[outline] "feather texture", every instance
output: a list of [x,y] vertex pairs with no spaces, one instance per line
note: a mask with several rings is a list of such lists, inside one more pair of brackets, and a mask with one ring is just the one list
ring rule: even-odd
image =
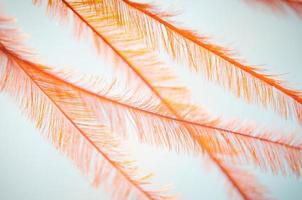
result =
[[[18,102],[22,110],[31,120],[35,122],[36,127],[42,132],[44,136],[51,140],[55,147],[71,159],[80,170],[91,179],[92,183],[96,186],[103,182],[106,188],[112,190],[112,199],[170,199],[173,197],[164,194],[161,190],[152,190],[149,178],[151,174],[142,174],[138,169],[133,160],[129,159],[124,147],[122,145],[120,139],[112,135],[106,127],[98,122],[94,112],[87,104],[82,96],[82,93],[71,85],[58,78],[49,72],[49,68],[27,61],[29,51],[20,44],[20,36],[17,30],[1,27],[0,32],[0,85],[1,91],[6,92]],[[8,21],[0,20],[1,25]]]
[[[251,199],[255,200],[262,199],[273,199],[267,195],[267,192],[264,187],[261,187],[261,184],[257,181],[252,173],[248,172],[230,164],[222,161],[218,161],[221,163],[221,170],[226,172],[226,174],[229,174],[235,181],[231,182],[227,182],[227,185],[229,189],[229,193],[231,197],[231,199]],[[235,189],[239,192],[238,193],[233,193]],[[237,194],[241,194],[241,196]]]
[[248,3],[254,4],[259,3],[257,4],[262,4],[266,6],[271,8],[272,10],[281,12],[285,12],[286,10],[285,8],[287,7],[297,14],[301,17],[302,17],[302,1],[300,0],[247,0]]
[[[48,5],[51,10],[52,14],[59,15],[65,19],[69,17],[68,8],[76,18],[74,21],[78,20],[81,28],[89,28],[98,48],[106,48],[112,51],[113,60],[117,60],[122,62],[124,66],[128,66],[136,76],[138,76],[160,100],[164,105],[166,112],[175,117],[175,119],[182,120],[184,116],[178,113],[183,108],[180,104],[176,104],[162,96],[163,95],[172,93],[179,97],[182,91],[187,91],[180,87],[170,87],[175,85],[175,80],[173,80],[171,73],[163,73],[162,66],[150,51],[145,48],[141,48],[133,49],[132,46],[137,47],[139,38],[135,39],[132,34],[128,35],[122,30],[120,30],[122,24],[117,23],[115,13],[107,7],[102,8],[106,14],[102,15],[98,12],[98,16],[91,8],[91,4],[87,5],[81,2],[61,1],[52,2]],[[215,163],[219,166],[221,164],[214,159],[217,152],[221,153],[218,147],[222,147],[222,143],[225,138],[225,144],[231,143],[224,136],[220,137],[220,142],[212,142],[213,138],[219,138],[215,136],[206,137],[207,134],[198,135],[199,131],[186,125],[182,128],[188,133],[189,137],[185,138],[193,138],[194,143],[197,141],[201,149],[205,150]],[[281,170],[280,165],[272,164],[272,159],[268,162],[258,159],[260,155],[252,157],[258,162],[261,161],[263,166],[268,166],[276,172]],[[203,130],[205,133],[222,132],[221,128],[211,128],[207,127],[207,131]],[[258,152],[253,148],[245,148],[239,150],[247,149],[241,155],[247,155],[244,153],[249,152],[253,155]],[[228,149],[233,151],[237,148],[230,147],[228,148],[223,148],[224,153]],[[236,180],[229,175],[227,175],[231,182]],[[224,173],[228,173],[228,170],[220,170]],[[268,153],[262,154],[262,151],[261,156],[268,156]],[[165,77],[162,76],[158,77],[159,74],[165,74]],[[187,104],[184,107],[193,108]],[[192,117],[191,111],[187,116]],[[171,79],[173,84],[168,84]],[[210,144],[208,138],[212,139]],[[294,171],[299,172],[296,167]],[[298,151],[294,151],[300,153],[298,146]],[[164,90],[169,92],[161,92]],[[119,115],[117,118],[121,119]],[[283,162],[276,162],[284,164]],[[162,73],[156,73],[160,71]]]
[[[184,137],[179,139],[190,142],[175,148],[184,151],[183,147],[188,147],[188,151],[199,151],[200,137],[201,133],[207,133],[204,140],[206,144],[210,139],[212,145],[217,147],[212,152],[235,152],[236,156],[240,152],[244,155],[248,154],[252,155],[258,165],[276,172],[284,170],[286,165],[293,166],[293,171],[298,175],[300,174],[301,162],[299,155],[301,152],[301,141],[293,136],[288,135],[283,137],[279,134],[257,128],[255,125],[250,126],[244,125],[241,126],[239,122],[226,123],[216,118],[211,117],[191,101],[190,96],[190,92],[178,82],[173,72],[157,59],[156,55],[152,54],[148,49],[140,49],[132,50],[132,46],[138,47],[137,40],[126,33],[116,30],[121,27],[113,24],[107,24],[108,16],[94,16],[94,11],[78,2],[73,4],[66,3],[62,4],[53,2],[50,8],[54,8],[57,15],[60,11],[67,19],[67,13],[65,9],[64,4],[68,5],[72,12],[76,13],[76,17],[80,16],[84,23],[93,30],[92,35],[94,37],[102,38],[109,43],[112,50],[116,54],[113,60],[123,59],[123,65],[119,70],[126,70],[130,68],[125,74],[134,74],[142,79],[144,84],[148,86],[151,93],[141,89],[141,82],[134,83],[132,91],[122,89],[118,89],[112,94],[109,90],[99,91],[99,95],[112,97],[116,100],[129,104],[134,108],[152,115],[159,117],[157,124],[161,121],[165,121],[176,122],[176,124],[170,125],[157,125],[163,133],[168,134],[164,127],[168,127],[175,133],[171,135],[167,135],[167,138],[177,138],[169,144],[176,144],[181,134]],[[276,146],[278,151],[282,149],[289,152],[287,159],[274,162],[273,156],[286,155],[280,152],[272,153]],[[121,114],[106,120],[123,119],[117,122],[127,121],[128,116],[124,118]],[[153,130],[154,123],[146,128],[135,125],[135,130]],[[102,88],[109,88],[114,91],[114,83],[111,83],[107,86],[101,85]],[[137,122],[142,115],[139,113],[139,117],[133,116],[133,122]],[[153,142],[154,144],[167,140],[165,137]],[[256,148],[257,144],[251,142],[252,140],[264,146],[260,148]],[[192,126],[188,130],[182,126],[177,125],[177,122],[185,126]],[[126,83],[133,81],[134,77],[126,78]],[[106,48],[106,44],[102,43],[98,40],[98,44]],[[112,110],[109,112],[102,111],[101,113],[119,113]],[[227,148],[227,143],[234,144],[233,147]],[[114,125],[110,125],[114,132],[120,132],[114,129]],[[224,137],[229,137],[223,146]],[[181,99],[185,99],[183,103],[179,103]],[[155,139],[147,138],[149,142]],[[175,149],[169,145],[164,145],[170,148]],[[169,127],[182,127],[174,129]],[[127,131],[127,126],[122,128]],[[251,160],[248,156],[245,160]],[[171,100],[176,99],[177,103]]]
[[[187,64],[193,71],[197,71],[206,78],[217,83],[232,92],[238,97],[242,98],[249,102],[259,103],[265,106],[270,106],[285,118],[293,118],[302,123],[302,99],[300,91],[292,90],[285,86],[284,82],[277,77],[262,73],[262,69],[247,65],[234,58],[226,49],[210,43],[205,37],[199,35],[195,32],[190,30],[179,28],[169,18],[173,15],[166,12],[160,12],[158,8],[150,4],[143,4],[134,2],[127,0],[86,0],[85,3],[96,9],[99,13],[104,12],[114,12],[120,24],[127,24],[128,31],[133,31],[137,34],[141,34],[141,38],[145,38],[146,45],[155,49],[160,49],[163,45],[166,52],[177,62]],[[109,8],[104,10],[104,6]]]

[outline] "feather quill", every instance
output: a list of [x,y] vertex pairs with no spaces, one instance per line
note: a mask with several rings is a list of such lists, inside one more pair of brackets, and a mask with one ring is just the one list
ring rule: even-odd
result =
[[[0,27],[0,87],[1,91],[6,92],[18,102],[22,110],[35,124],[45,137],[51,140],[55,147],[71,159],[80,170],[91,179],[93,185],[97,186],[102,182],[108,190],[112,190],[112,199],[172,199],[172,196],[165,195],[161,190],[152,190],[149,178],[151,174],[142,174],[138,169],[134,161],[129,159],[124,147],[123,147],[119,138],[112,135],[108,128],[98,122],[94,112],[85,102],[81,92],[68,83],[61,79],[50,73],[50,68],[27,61],[30,56],[29,51],[20,44],[20,35],[17,30],[4,27]],[[4,21],[0,17],[0,25],[5,25],[9,20]]]
[[[226,172],[226,174],[230,175],[235,181],[231,182],[227,182],[227,185],[230,190],[229,191],[229,196],[233,199],[264,199],[273,199],[267,195],[268,191],[263,187],[261,187],[261,184],[257,181],[252,173],[248,172],[230,164],[223,161],[219,161],[221,162],[221,170]],[[236,191],[237,189],[238,193],[235,193],[234,194],[234,190]],[[237,194],[241,194],[241,196]]]

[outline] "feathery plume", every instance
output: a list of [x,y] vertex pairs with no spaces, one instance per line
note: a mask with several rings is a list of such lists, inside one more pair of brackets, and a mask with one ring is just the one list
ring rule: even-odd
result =
[[[151,72],[151,67],[158,66],[157,60],[151,60],[153,58],[147,49],[132,50],[130,47],[134,40],[129,37],[124,37],[126,33],[123,31],[119,31],[116,27],[121,25],[115,19],[117,15],[104,5],[102,9],[107,14],[101,15],[98,12],[97,16],[91,9],[91,4],[87,5],[81,2],[62,1],[49,3],[49,8],[53,9],[52,13],[61,15],[61,17],[66,19],[68,14],[68,9],[76,18],[74,21],[78,20],[81,28],[86,27],[90,30],[96,42],[98,48],[104,48],[108,47],[113,53],[112,53],[116,60],[122,61],[124,65],[128,66],[152,91],[165,105],[170,115],[174,115],[175,119],[182,119],[181,115],[176,113],[181,109],[173,109],[172,102],[164,99],[158,91],[158,85],[155,89],[150,83],[150,79],[157,76],[156,70]],[[214,152],[210,151],[209,145],[206,145],[207,141],[196,136],[195,130],[187,126],[185,128],[194,141],[198,141],[198,144],[211,155],[214,157]],[[133,59],[137,62],[140,61],[141,66],[146,66],[149,70],[149,76],[143,76],[141,72],[144,69],[133,66]],[[169,75],[168,78],[162,79],[157,79],[157,83],[169,80]],[[176,87],[171,89],[173,92],[177,90],[179,95],[180,88]],[[172,88],[165,82],[166,84],[163,88],[167,90],[167,88]],[[146,61],[148,65],[143,65]],[[143,57],[146,59],[137,59]],[[220,165],[217,161],[216,164]],[[124,48],[127,47],[127,50]],[[154,81],[152,81],[153,85]]]
[[[224,87],[235,94],[250,103],[254,103],[261,104],[266,107],[270,106],[283,117],[295,119],[302,124],[302,101],[301,92],[288,88],[284,82],[275,76],[263,73],[263,69],[245,64],[237,59],[231,54],[229,50],[209,42],[207,38],[199,35],[194,31],[186,29],[180,28],[170,19],[173,15],[166,12],[162,12],[156,7],[151,4],[133,2],[128,0],[104,0],[100,1],[94,0],[88,0],[81,3],[88,5],[97,10],[98,14],[109,10],[114,13],[120,24],[127,24],[128,30],[140,34],[148,46],[154,49],[161,49],[163,45],[165,50],[176,62],[188,65],[192,71],[196,71],[206,78]],[[107,10],[102,8],[107,7]]]
[[[53,143],[56,148],[70,158],[81,171],[91,179],[93,185],[97,186],[102,183],[112,191],[112,199],[172,199],[172,197],[164,194],[162,190],[155,190],[151,188],[150,180],[151,174],[142,174],[138,169],[133,160],[129,159],[124,147],[123,147],[119,138],[114,136],[104,125],[98,122],[95,113],[87,103],[82,95],[81,90],[78,90],[70,84],[50,73],[50,68],[33,63],[27,60],[30,56],[30,51],[23,47],[20,41],[20,35],[17,30],[9,28],[1,27],[0,32],[0,86],[1,90],[7,93],[18,102],[23,112],[34,122],[36,126],[43,134],[47,138]],[[0,21],[1,25],[9,21]]]

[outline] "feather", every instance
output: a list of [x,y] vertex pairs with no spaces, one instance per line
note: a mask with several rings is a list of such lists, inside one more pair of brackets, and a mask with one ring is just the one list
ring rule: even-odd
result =
[[247,0],[248,3],[252,4],[256,4],[256,3],[264,5],[271,8],[274,11],[282,12],[286,12],[286,7],[290,9],[301,17],[302,17],[302,1],[300,0]]
[[[70,3],[66,1],[57,1],[52,3],[49,7],[50,13],[61,16],[63,20],[69,17],[68,8],[75,17],[74,21],[81,25],[78,27],[91,29],[90,30],[98,49],[102,49],[111,50],[111,54],[116,61],[119,61],[138,76],[144,84],[148,86],[152,93],[156,95],[165,108],[165,112],[166,112],[173,116],[178,120],[182,120],[182,115],[177,113],[181,110],[178,105],[162,97],[163,95],[172,93],[180,97],[181,91],[187,91],[180,87],[175,87],[175,81],[173,75],[163,67],[149,50],[145,48],[137,49],[133,49],[132,46],[137,47],[139,39],[135,39],[133,34],[128,35],[122,30],[119,31],[121,24],[117,24],[115,19],[116,15],[107,8],[103,8],[107,14],[101,15],[96,15],[91,9],[90,5],[86,5],[79,2]],[[220,132],[223,130],[219,128],[210,128],[207,126],[202,131],[205,134],[198,134],[201,131],[199,130],[186,125],[181,130],[188,134],[181,133],[181,135],[190,135],[185,139],[193,138],[193,144],[197,142],[201,149],[206,151],[210,157],[214,157],[215,154],[220,151],[226,152],[228,150],[232,151],[236,149],[232,147],[219,149],[218,147],[223,147],[222,142],[227,145],[231,143],[223,136],[219,137],[212,133]],[[247,151],[244,151],[243,156],[247,152],[254,154],[259,152],[255,151],[254,148],[246,148]],[[274,160],[271,159],[268,166],[274,166],[275,168]],[[261,156],[268,156],[270,154],[261,152]],[[119,114],[115,119],[123,119]],[[275,171],[280,171],[279,164]],[[179,139],[180,135],[176,135],[175,138]],[[142,75],[148,72],[148,76]],[[284,164],[280,160],[276,162]],[[219,166],[220,162],[214,162]],[[171,91],[165,93],[162,91]],[[211,135],[211,137],[206,137],[207,135]],[[216,138],[220,139],[218,143]],[[296,172],[300,171],[295,168]],[[103,114],[107,112],[99,112]],[[155,139],[151,138],[151,142]],[[296,152],[294,156],[298,156]],[[232,178],[229,174],[228,178]],[[118,121],[123,123],[123,120]],[[286,163],[289,162],[287,158]],[[171,79],[173,80],[171,85]],[[227,171],[221,171],[224,173]],[[187,116],[192,116],[191,114]]]
[[191,70],[198,72],[207,79],[212,81],[224,87],[235,94],[250,103],[254,103],[261,104],[266,107],[270,106],[284,118],[293,118],[302,124],[302,101],[301,92],[288,88],[284,82],[277,77],[272,75],[262,73],[263,69],[256,67],[247,65],[234,58],[226,49],[210,43],[205,37],[199,35],[194,31],[183,29],[178,27],[169,19],[172,15],[166,12],[160,12],[158,8],[150,4],[143,4],[134,2],[127,0],[86,0],[85,3],[96,9],[98,13],[102,12],[105,6],[109,7],[110,11],[115,13],[120,24],[127,24],[128,30],[141,35],[149,47],[159,50],[163,45],[165,50],[176,62],[188,64]]
[[[225,162],[218,159],[217,161],[220,162],[221,170],[223,171],[230,176],[231,176],[234,181],[230,182],[227,182],[226,186],[229,188],[229,196],[233,199],[258,199],[256,200],[263,199],[273,199],[266,193],[268,193],[266,189],[260,184],[252,173],[246,171],[241,169],[236,166],[233,166],[228,163]],[[237,194],[233,192],[237,190]],[[238,193],[240,194],[238,197]]]
[[[119,69],[124,72],[123,70],[131,69],[133,74],[142,79],[143,84],[132,77],[127,77],[124,84],[134,82],[131,90],[120,89],[120,86],[114,87],[114,83],[100,86],[100,88],[109,88],[117,91],[111,92],[107,90],[99,91],[98,95],[105,96],[123,102],[132,106],[131,114],[135,113],[136,108],[150,115],[154,115],[158,117],[157,125],[146,123],[147,127],[141,125],[137,125],[129,130],[143,130],[136,133],[151,132],[147,130],[154,130],[154,126],[159,128],[163,134],[170,134],[157,139],[152,136],[143,140],[157,144],[170,138],[175,140],[166,144],[169,149],[186,150],[195,152],[200,150],[201,136],[205,138],[203,146],[210,141],[213,148],[212,152],[235,152],[236,156],[238,151],[244,156],[247,154],[252,155],[255,162],[263,168],[270,169],[276,173],[285,169],[287,165],[298,175],[300,174],[301,162],[299,158],[301,151],[301,141],[293,136],[282,136],[277,133],[268,131],[258,128],[254,125],[248,126],[236,121],[229,123],[222,121],[218,118],[211,117],[191,101],[188,89],[184,87],[179,83],[175,74],[162,63],[158,60],[156,56],[146,49],[132,50],[132,46],[138,46],[137,40],[125,33],[122,33],[115,29],[115,25],[107,24],[107,17],[103,25],[102,16],[93,16],[93,11],[80,3],[70,4],[64,1],[62,5],[59,0],[57,4],[53,2],[52,6],[59,10],[55,13],[59,13],[64,7],[65,3],[78,16],[93,30],[93,37],[97,37],[104,38],[116,54],[114,60],[123,59],[125,64]],[[124,118],[118,111],[114,112],[111,106],[105,106],[99,105],[99,107],[110,108],[110,112],[102,110],[100,113],[111,113],[110,117],[107,121],[115,122],[116,119],[122,119],[116,122],[119,124],[132,115],[128,114]],[[137,116],[133,115],[131,121],[137,122],[145,115],[137,114]],[[177,140],[185,141],[182,145],[178,145],[176,149],[169,144],[178,144]],[[273,158],[283,154],[286,159],[274,160]],[[160,121],[167,121],[175,123],[171,125],[165,124],[161,125]],[[142,85],[147,85],[151,92],[147,92],[146,87],[143,91]],[[114,123],[110,127],[116,132],[121,132],[115,129]],[[174,133],[167,133],[165,126]],[[126,71],[125,77],[132,72]],[[142,121],[153,121],[147,118]],[[228,148],[228,144],[235,144]],[[106,44],[100,43],[102,45],[106,48]],[[255,148],[258,144],[262,147]],[[247,155],[246,160],[251,160]],[[126,126],[121,129],[127,130]],[[66,10],[63,15],[66,17]],[[93,101],[93,105],[98,103]],[[187,127],[180,126],[179,123]],[[223,144],[224,137],[228,137],[226,138]],[[177,103],[171,100],[176,100]],[[184,99],[183,104],[181,99]],[[81,16],[79,12],[83,13]]]
[[[89,108],[83,98],[81,92],[49,72],[50,68],[38,65],[28,61],[25,59],[32,56],[27,54],[29,51],[20,44],[20,36],[17,30],[1,27],[0,32],[0,85],[1,91],[6,92],[15,100],[18,102],[23,112],[34,122],[36,126],[43,134],[47,138],[52,142],[57,149],[70,158],[81,171],[90,178],[93,184],[97,186],[102,182],[108,190],[112,190],[112,199],[168,199],[172,198],[161,191],[152,189],[149,178],[151,174],[144,174],[139,171],[133,160],[129,159],[127,154],[119,138],[112,135],[107,128],[96,120],[95,112]],[[1,26],[3,21],[0,21]]]
[[[102,84],[97,86],[101,89],[96,93],[92,93],[85,88],[90,88],[89,84],[83,84],[83,88],[84,95],[88,104],[93,106],[91,109],[96,111],[96,117],[114,132],[118,133],[122,132],[126,134],[125,137],[129,137],[133,134],[143,142],[181,152],[198,153],[200,150],[197,144],[204,142],[203,147],[207,148],[211,152],[221,159],[226,156],[232,158],[234,163],[235,161],[255,162],[255,165],[265,169],[273,171],[275,173],[282,172],[286,174],[286,169],[289,168],[299,176],[302,165],[301,161],[302,145],[302,140],[294,135],[282,135],[281,133],[268,131],[253,125],[240,125],[240,122],[235,121],[229,124],[217,119],[210,120],[211,118],[205,113],[194,117],[194,110],[200,114],[200,110],[189,109],[185,107],[181,109],[185,113],[190,113],[191,118],[185,117],[181,119],[173,117],[167,112],[162,103],[155,100],[151,97],[141,96],[139,88],[126,89],[122,86],[126,83],[120,83],[117,80],[107,83],[100,78]],[[70,82],[74,82],[72,77],[78,77],[81,75],[73,75],[68,73],[60,75]],[[91,78],[89,80],[94,83],[98,81]]]

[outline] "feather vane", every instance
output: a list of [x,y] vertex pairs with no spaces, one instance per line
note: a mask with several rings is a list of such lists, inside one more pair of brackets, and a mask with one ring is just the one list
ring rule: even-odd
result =
[[[18,102],[22,110],[35,124],[45,137],[51,140],[55,147],[71,159],[75,164],[92,182],[96,186],[103,183],[112,191],[112,199],[172,199],[172,196],[166,195],[160,190],[155,190],[151,188],[150,182],[147,178],[150,174],[145,175],[140,172],[133,160],[129,159],[127,154],[122,146],[119,138],[112,135],[108,128],[98,122],[95,116],[95,112],[88,107],[81,93],[73,88],[70,84],[65,83],[49,72],[49,68],[27,61],[25,57],[31,57],[24,52],[30,52],[20,44],[18,32],[13,29],[1,28],[0,35],[0,55],[1,59],[0,68],[0,90],[6,92]],[[0,21],[1,25],[5,22]]]
[[[176,105],[176,104],[171,105],[172,101],[167,100],[163,95],[168,92],[159,92],[161,88],[159,85],[163,86],[163,88],[175,92],[174,94],[180,97],[180,91],[185,91],[182,86],[171,90],[170,85],[166,82],[168,78],[163,78],[155,77],[162,73],[155,73],[153,70],[155,66],[161,66],[156,69],[161,69],[162,72],[162,65],[154,58],[153,54],[150,54],[148,49],[128,50],[130,45],[137,47],[139,39],[134,39],[131,33],[129,38],[126,33],[119,30],[122,25],[126,24],[126,22],[121,23],[116,21],[117,15],[105,6],[101,9],[107,13],[103,15],[99,13],[96,15],[91,9],[91,4],[87,5],[82,2],[67,1],[63,0],[52,4],[48,8],[55,10],[51,13],[59,14],[65,18],[66,18],[66,10],[70,9],[73,14],[79,19],[81,26],[88,27],[92,32],[92,34],[97,44],[98,49],[105,48],[100,45],[105,43],[105,47],[109,47],[115,56],[115,60],[120,60],[134,72],[149,88],[160,100],[160,102],[164,103],[166,112],[178,119],[182,119],[181,114],[178,114],[179,110],[172,107]],[[215,153],[219,152],[216,147],[222,145],[214,142],[210,145],[207,145],[208,139],[203,136],[198,136],[197,131],[187,125],[182,129],[190,135],[188,136],[193,137],[194,144],[197,140],[200,146],[213,158],[214,158]],[[148,72],[149,71],[148,76],[144,76],[142,72]],[[213,132],[212,128],[207,127],[207,131]],[[217,126],[214,130],[216,130],[221,131]],[[217,165],[221,164],[213,159]],[[147,66],[144,70],[141,66]],[[227,147],[223,149],[224,153],[226,151]],[[235,148],[227,148],[234,151]],[[150,62],[145,65],[143,64],[146,62]],[[229,174],[228,179],[232,178]],[[102,40],[100,44],[98,40]],[[164,81],[166,83],[161,85]],[[150,71],[152,66],[152,72]],[[225,173],[228,171],[222,171]]]
[[[95,10],[91,9],[91,4],[87,4],[80,2],[68,1],[57,1],[52,3],[49,9],[54,9],[54,14],[60,14],[63,18],[68,15],[65,9],[66,5],[76,17],[93,30],[92,35],[100,46],[105,46],[109,43],[115,61],[121,59],[124,64],[120,69],[128,75],[133,74],[141,79],[143,83],[136,81],[133,91],[117,89],[118,93],[107,90],[103,91],[99,91],[98,95],[112,97],[116,100],[132,106],[128,111],[130,114],[125,115],[113,110],[114,106],[109,106],[99,105],[98,108],[111,109],[106,111],[102,109],[99,113],[111,113],[110,118],[105,120],[104,115],[102,115],[104,121],[112,123],[109,127],[115,131],[112,132],[121,132],[115,128],[114,124],[122,124],[131,116],[134,128],[130,128],[125,125],[120,127],[127,132],[138,130],[137,135],[141,134],[140,136],[143,141],[158,144],[165,140],[164,146],[179,151],[190,151],[197,152],[201,150],[200,144],[207,146],[210,152],[223,155],[225,153],[238,156],[243,160],[251,162],[252,161],[258,166],[265,169],[271,169],[275,174],[281,171],[286,174],[285,169],[289,166],[298,175],[300,174],[301,164],[301,140],[293,136],[282,136],[274,132],[258,129],[254,125],[250,126],[242,125],[237,121],[230,123],[223,122],[218,118],[211,117],[192,101],[190,97],[190,91],[179,82],[177,76],[173,73],[173,69],[168,67],[158,59],[155,53],[146,48],[141,47],[140,39],[121,30],[121,25],[108,23],[108,18],[113,20],[118,16],[110,12],[110,6],[115,7],[111,4],[96,4],[104,6],[103,10],[107,10],[111,14],[95,15]],[[146,133],[155,132],[159,129],[162,135],[158,137],[151,136]],[[151,93],[140,94],[146,90],[142,90],[141,85],[147,85]],[[114,83],[110,83],[108,87],[103,84],[101,88],[109,88],[114,91]],[[128,77],[126,83],[131,82],[134,77]],[[154,115],[157,119],[156,124],[152,123]],[[282,158],[276,160],[274,159],[282,154]],[[95,99],[92,105],[98,104]],[[137,125],[141,120],[145,123]],[[142,110],[147,115],[141,115]],[[143,116],[149,116],[144,119]],[[175,146],[171,144],[180,144]]]
[[273,11],[284,12],[287,10],[285,8],[287,7],[297,14],[301,17],[302,17],[302,1],[300,0],[247,0],[248,3],[253,4],[257,4],[255,3],[261,4],[265,6],[270,7]]
[[267,107],[270,106],[283,117],[295,119],[301,123],[302,121],[302,101],[301,92],[287,87],[282,80],[275,76],[262,73],[262,69],[247,65],[234,58],[226,49],[208,42],[207,38],[199,35],[194,31],[183,29],[178,27],[169,19],[172,15],[162,11],[150,4],[143,4],[134,2],[127,0],[89,0],[81,2],[96,9],[98,13],[101,13],[106,5],[111,9],[111,12],[115,12],[120,24],[127,24],[128,30],[141,35],[147,45],[154,49],[161,49],[162,45],[165,47],[165,51],[176,61],[180,63],[184,63],[191,67],[191,70],[196,71],[209,80],[213,81],[232,92],[238,97],[240,97],[250,103],[254,103],[261,104]]

